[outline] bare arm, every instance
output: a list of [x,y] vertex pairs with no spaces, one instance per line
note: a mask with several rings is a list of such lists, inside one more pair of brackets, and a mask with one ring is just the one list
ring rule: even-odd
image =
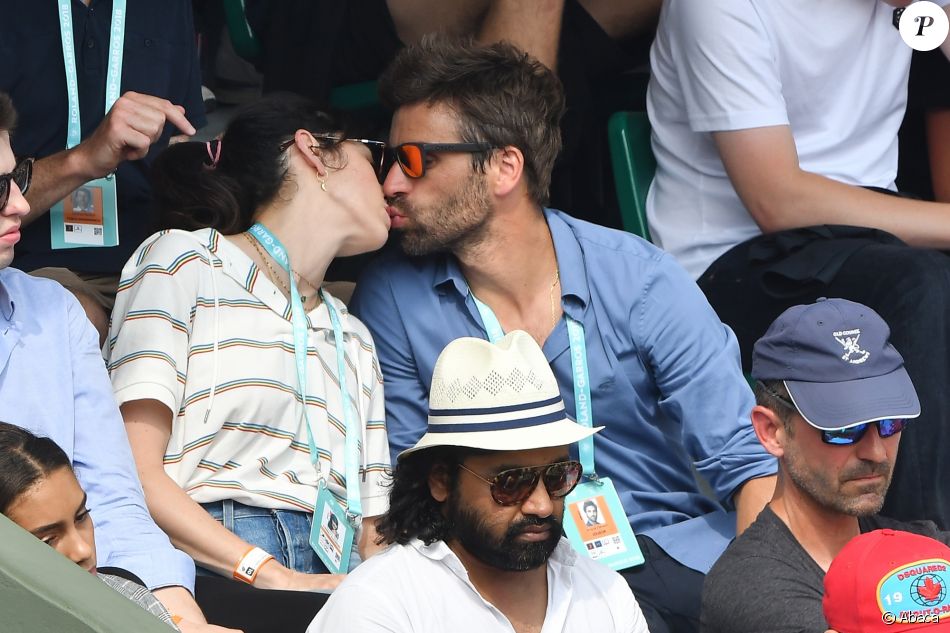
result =
[[936,202],[950,203],[950,108],[928,112],[926,116],[926,124],[932,184]]
[[774,491],[777,477],[773,475],[749,480],[736,492],[734,497],[737,514],[737,535],[740,534],[754,522],[759,513],[763,510],[771,498]]
[[358,545],[358,549],[360,556],[364,561],[375,554],[384,549],[388,546],[384,544],[377,544],[378,533],[376,529],[376,522],[381,517],[364,517],[362,520],[362,528]]
[[33,180],[27,196],[32,212],[23,218],[23,224],[29,224],[83,183],[109,174],[123,161],[141,159],[147,154],[150,146],[160,138],[166,123],[171,123],[188,136],[196,131],[185,116],[184,109],[163,99],[128,91],[118,99],[92,135],[76,147],[36,161],[33,170]]
[[[121,410],[149,510],[158,525],[165,531],[176,546],[190,555],[196,562],[229,578],[236,565],[251,546],[215,520],[164,472],[163,457],[171,433],[172,413],[165,405],[155,400],[136,400],[122,405]],[[254,585],[260,588],[306,590],[336,588],[343,576],[324,574],[304,574],[288,569],[275,560],[262,565]]]
[[950,248],[950,204],[934,203],[896,197],[841,183],[801,169],[789,126],[772,126],[712,134],[728,174],[745,206],[761,229],[766,233],[799,227],[823,224],[834,224],[870,227],[890,232],[913,246],[943,249]]
[[179,629],[184,633],[241,633],[240,631],[208,624],[191,594],[182,587],[175,586],[162,588],[152,592],[155,596],[171,614],[180,616],[182,619],[178,624]]

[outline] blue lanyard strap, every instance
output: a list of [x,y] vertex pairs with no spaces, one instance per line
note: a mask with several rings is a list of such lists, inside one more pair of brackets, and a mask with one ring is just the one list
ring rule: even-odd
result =
[[[577,422],[589,428],[593,428],[593,417],[589,375],[586,349],[585,332],[583,324],[565,313],[564,315],[567,325],[571,355],[571,363],[574,376],[573,384],[575,399],[575,417]],[[501,339],[505,334],[501,325],[491,308],[471,294],[482,321],[489,340],[494,343]],[[578,448],[580,460],[585,473],[590,480],[598,480],[595,469],[593,436],[580,440]]]
[[[73,32],[71,0],[58,0],[61,37],[66,78],[68,105],[67,150],[77,146],[81,141],[81,122],[76,65],[75,45]],[[108,113],[120,95],[123,59],[126,10],[126,0],[113,0],[113,7],[111,23],[105,99],[105,112]]]
[[[319,474],[321,470],[314,435],[308,414],[306,396],[307,374],[308,324],[305,310],[293,275],[288,253],[279,240],[263,224],[255,223],[248,231],[287,273],[289,278],[291,297],[292,322],[294,333],[294,349],[300,396],[303,403],[303,412],[308,434],[308,439],[311,458]],[[336,352],[338,378],[345,425],[345,460],[347,503],[347,514],[354,525],[362,514],[359,486],[359,431],[350,400],[345,369],[345,353],[342,328],[339,316],[325,292],[321,289],[321,296],[330,316],[333,329]]]

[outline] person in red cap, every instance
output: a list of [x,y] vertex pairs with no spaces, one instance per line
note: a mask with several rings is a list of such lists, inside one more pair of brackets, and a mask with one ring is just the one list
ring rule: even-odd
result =
[[[867,306],[842,299],[821,299],[813,304],[794,306],[780,315],[754,347],[752,373],[757,404],[750,415],[760,443],[779,461],[778,477],[773,497],[751,526],[730,545],[708,574],[703,589],[701,622],[704,632],[755,633],[769,632],[823,633],[829,628],[822,611],[823,579],[834,558],[854,536],[881,528],[913,532],[950,543],[950,532],[940,532],[931,521],[904,523],[879,516],[892,477],[902,430],[921,414],[919,401],[900,354],[889,342],[890,330],[881,317]],[[919,472],[922,479],[931,473]]]
[[921,630],[943,633],[950,632],[950,547],[934,539],[907,532],[883,529],[860,535],[849,541],[834,560],[825,576],[823,606],[824,614],[832,633],[898,633]]

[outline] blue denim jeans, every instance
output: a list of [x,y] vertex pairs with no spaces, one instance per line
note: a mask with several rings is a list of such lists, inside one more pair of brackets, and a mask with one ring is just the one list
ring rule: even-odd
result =
[[[278,562],[291,569],[305,573],[328,573],[328,570],[309,544],[312,514],[303,511],[277,510],[249,506],[230,500],[201,504],[209,514],[228,529],[251,545],[257,546],[271,554]],[[197,573],[201,575],[218,575],[198,565]]]

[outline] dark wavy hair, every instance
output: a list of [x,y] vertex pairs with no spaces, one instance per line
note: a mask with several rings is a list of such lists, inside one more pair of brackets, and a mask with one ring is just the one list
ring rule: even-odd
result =
[[[288,151],[279,149],[282,143],[292,139],[297,130],[305,129],[315,134],[332,134],[344,139],[345,133],[337,123],[307,98],[287,93],[273,93],[245,106],[229,124],[221,139],[210,143],[187,142],[170,145],[155,158],[150,174],[158,229],[175,228],[193,230],[211,227],[225,234],[239,233],[250,227],[257,209],[276,198],[289,178]],[[329,167],[341,168],[344,155],[335,142],[321,143],[322,155]],[[220,148],[220,157],[216,165],[212,165],[212,157]]]
[[17,499],[39,481],[54,471],[62,467],[71,468],[70,462],[64,451],[49,438],[37,436],[26,430],[8,423],[0,422],[0,514],[4,514]]
[[436,501],[431,494],[428,480],[433,468],[445,468],[449,486],[453,492],[457,487],[459,466],[467,457],[486,454],[491,451],[461,447],[440,446],[424,449],[411,454],[398,461],[393,474],[389,509],[377,522],[378,544],[405,544],[416,537],[428,545],[438,540],[448,540],[452,535],[452,524],[442,513],[442,503]]
[[[561,147],[560,120],[566,110],[563,89],[557,76],[539,61],[510,44],[503,42],[483,46],[470,39],[449,39],[443,36],[426,36],[422,41],[401,51],[379,80],[379,90],[383,104],[394,110],[404,106],[422,103],[431,105],[444,103],[459,116],[459,134],[463,142],[487,143],[496,147],[515,146],[524,154],[525,175],[530,196],[539,206],[548,203],[551,171]],[[490,154],[473,154],[474,167],[481,170]]]

